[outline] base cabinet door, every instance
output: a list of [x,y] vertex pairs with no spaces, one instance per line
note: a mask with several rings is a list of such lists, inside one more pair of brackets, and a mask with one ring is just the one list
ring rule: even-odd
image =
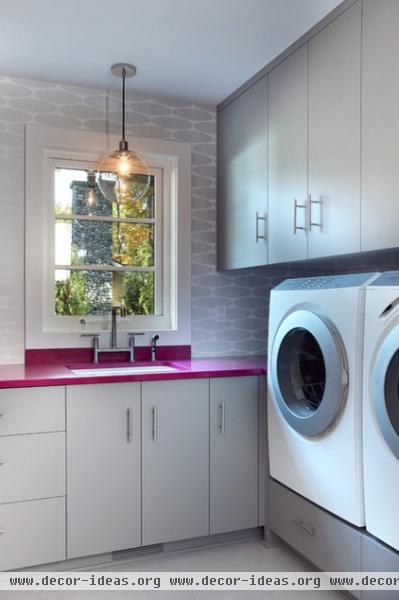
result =
[[214,534],[255,527],[258,523],[258,413],[259,407],[258,376],[237,378],[215,378],[210,380],[210,533]]
[[142,507],[143,545],[186,539],[208,535],[209,531],[209,380],[205,379],[190,380],[142,382],[142,410],[143,414],[142,435],[142,445],[143,459],[142,476],[143,496]]
[[139,546],[141,541],[140,536],[140,383],[119,383],[115,384],[67,386],[67,558],[97,554]]
[[65,560],[65,498],[61,497],[24,502],[16,502],[0,505],[0,570],[3,571]]

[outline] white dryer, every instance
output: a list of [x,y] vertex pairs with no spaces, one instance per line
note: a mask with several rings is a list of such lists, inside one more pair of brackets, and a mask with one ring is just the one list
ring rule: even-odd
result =
[[362,469],[362,420],[361,403],[364,309],[366,285],[375,278],[376,273],[327,276],[304,279],[288,279],[271,291],[268,348],[268,425],[270,472],[271,476],[291,489],[336,515],[358,526],[364,526],[363,474]]
[[391,546],[399,550],[399,271],[384,273],[369,286],[366,293],[364,354],[364,409],[363,413],[364,433],[364,470],[366,527],[369,532]]

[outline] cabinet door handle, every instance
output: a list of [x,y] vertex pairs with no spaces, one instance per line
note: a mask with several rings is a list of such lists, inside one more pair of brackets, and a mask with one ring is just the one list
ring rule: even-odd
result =
[[225,433],[225,403],[224,401],[219,405],[220,413],[220,422],[219,426],[220,432],[223,436]]
[[292,522],[302,529],[307,533],[312,536],[315,534],[315,530],[316,529],[307,527],[301,520],[297,520],[293,519]]
[[152,433],[153,441],[156,441],[157,439],[157,408],[155,405],[152,409]]
[[[309,231],[312,231],[312,227],[318,227],[321,233],[323,230],[323,201],[322,199],[316,200],[312,200],[311,195],[311,194],[308,195],[309,203]],[[313,205],[317,203],[320,207],[320,222],[318,223],[312,221],[312,205]]]
[[131,443],[132,441],[132,410],[131,408],[127,408],[127,443]]
[[307,231],[306,222],[304,227],[300,226],[297,225],[297,212],[298,208],[302,208],[306,210],[306,205],[304,204],[299,204],[297,200],[295,198],[294,201],[294,209],[293,228],[293,232],[296,236],[297,231],[300,230]]
[[259,212],[256,212],[256,243],[259,243],[260,238],[261,239],[265,240],[265,235],[260,235],[259,232],[259,221],[266,221],[266,217],[264,216],[259,216]]

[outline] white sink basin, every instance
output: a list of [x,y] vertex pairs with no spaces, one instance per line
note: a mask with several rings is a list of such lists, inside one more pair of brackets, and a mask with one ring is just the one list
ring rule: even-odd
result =
[[80,369],[69,369],[74,375],[85,376],[101,376],[124,375],[147,374],[153,374],[166,373],[178,371],[176,367],[165,365],[144,365],[140,366],[118,367],[96,368],[97,367]]

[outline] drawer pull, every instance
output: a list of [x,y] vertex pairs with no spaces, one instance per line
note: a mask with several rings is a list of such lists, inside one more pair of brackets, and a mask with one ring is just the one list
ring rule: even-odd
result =
[[220,414],[220,420],[219,429],[221,434],[224,435],[225,435],[225,402],[221,402],[220,406],[219,404]]
[[157,408],[155,405],[152,409],[152,435],[153,441],[157,441],[157,437],[158,433],[157,428]]
[[132,409],[128,407],[127,412],[127,443],[131,443],[132,441]]
[[315,530],[313,527],[312,529],[307,527],[303,522],[304,521],[300,521],[293,519],[292,522],[308,533],[308,534],[313,536],[315,534]]
[[260,243],[259,242],[260,239],[264,240],[266,239],[265,235],[260,235],[259,232],[259,221],[264,221],[264,227],[265,225],[266,217],[264,216],[260,216],[258,211],[257,213],[256,211],[256,243]]

